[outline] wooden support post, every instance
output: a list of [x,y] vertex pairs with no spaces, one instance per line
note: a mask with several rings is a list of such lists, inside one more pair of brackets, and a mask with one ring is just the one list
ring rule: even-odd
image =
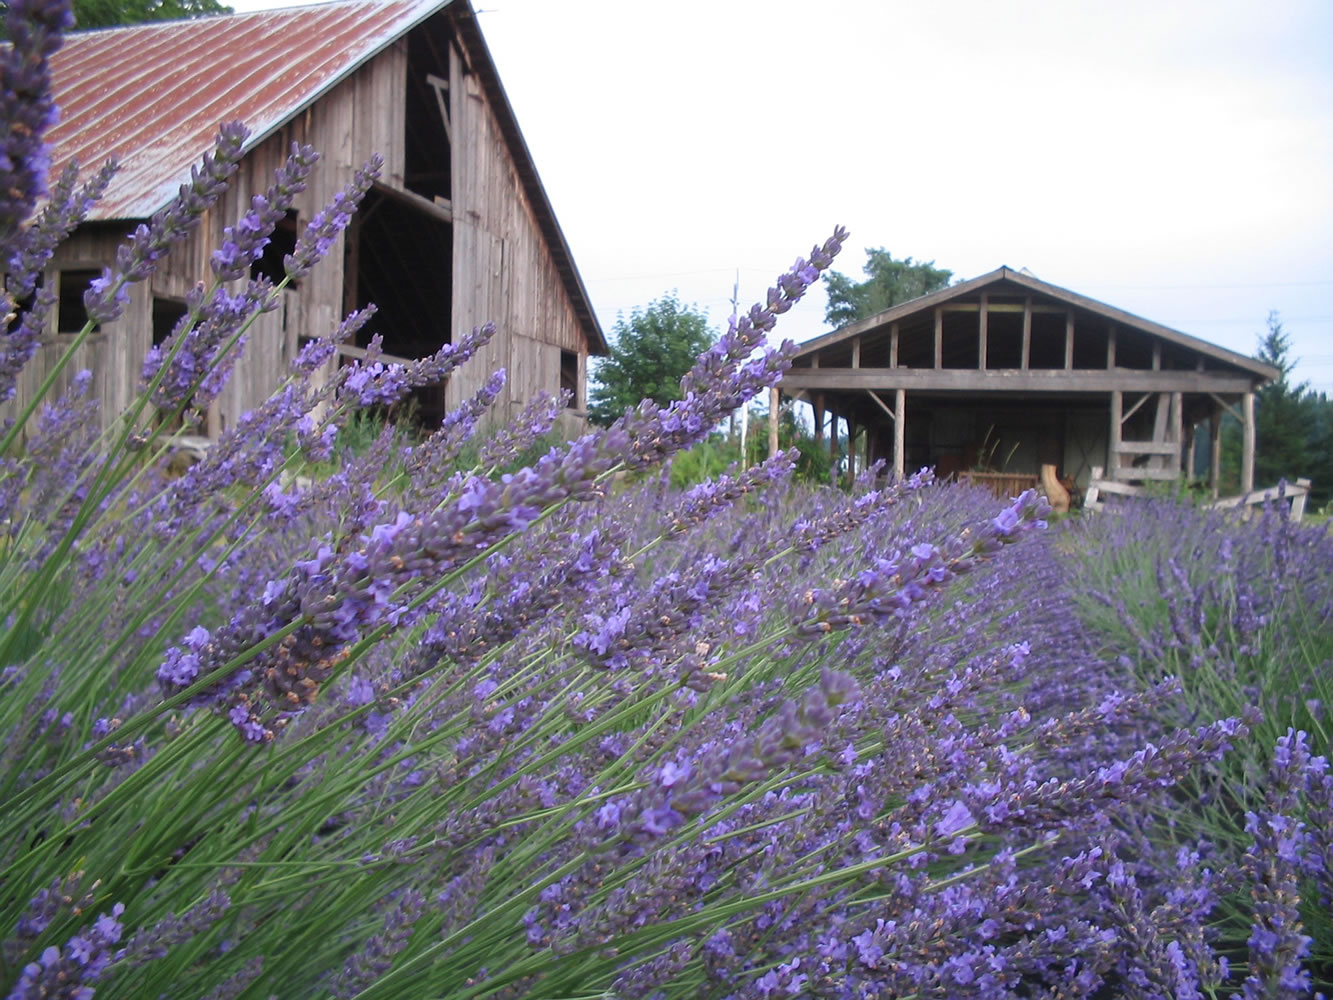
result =
[[1161,345],[1159,341],[1154,341],[1152,347],[1152,370],[1157,371],[1161,370]]
[[1197,424],[1190,424],[1185,430],[1186,439],[1185,460],[1185,466],[1184,473],[1187,481],[1193,480],[1196,463],[1196,448]]
[[893,322],[890,327],[890,344],[889,367],[894,368],[898,367],[899,340],[899,326],[897,322]]
[[777,452],[779,448],[779,437],[778,432],[780,408],[780,389],[776,386],[772,386],[769,391],[768,457],[772,458]]
[[[1170,402],[1170,425],[1171,441],[1179,445],[1184,441],[1183,415],[1183,392],[1172,392]],[[1178,451],[1176,460],[1179,464],[1180,456]]]
[[858,430],[853,417],[849,416],[847,420],[847,429],[848,481],[849,486],[855,482],[857,464],[856,459],[856,439]]
[[894,450],[894,475],[896,480],[901,481],[905,475],[905,390],[900,388],[895,391]]
[[1073,310],[1069,309],[1066,315],[1065,347],[1064,356],[1064,368],[1071,371],[1073,367],[1074,347],[1074,335],[1075,319]]
[[978,334],[979,338],[978,345],[979,369],[984,371],[987,367],[988,312],[988,304],[987,295],[983,292],[980,296]]
[[1220,431],[1223,411],[1222,404],[1215,403],[1210,419],[1210,452],[1209,481],[1211,494],[1213,499],[1218,498],[1220,487],[1221,463],[1221,435]]
[[814,419],[814,430],[815,440],[817,444],[822,445],[823,441],[824,409],[824,397],[823,393],[815,393],[812,404]]
[[1108,328],[1106,366],[1109,371],[1116,367],[1116,327],[1112,324],[1108,323]]
[[1033,313],[1031,296],[1027,296],[1024,303],[1020,368],[1024,370],[1028,370],[1030,362],[1032,317]]
[[1108,477],[1114,479],[1121,460],[1121,454],[1119,450],[1122,440],[1123,394],[1119,389],[1111,392],[1110,407],[1110,433],[1106,466]]
[[1256,437],[1255,416],[1255,394],[1247,391],[1242,398],[1243,430],[1241,476],[1240,489],[1243,494],[1247,494],[1254,489],[1254,470]]
[[940,307],[936,307],[934,311],[934,362],[933,367],[938,369],[942,368],[942,329],[943,311]]
[[861,353],[861,339],[859,335],[852,338],[852,350],[851,367],[855,369],[860,367]]

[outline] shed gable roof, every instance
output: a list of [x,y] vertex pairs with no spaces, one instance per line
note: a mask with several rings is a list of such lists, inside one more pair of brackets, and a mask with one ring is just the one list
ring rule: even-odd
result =
[[1001,284],[1008,284],[1022,290],[1042,295],[1101,316],[1115,322],[1221,362],[1237,367],[1266,380],[1275,380],[1281,375],[1276,369],[1254,359],[1138,316],[1121,309],[1040,280],[1024,271],[1002,266],[990,272],[927,295],[918,297],[799,345],[798,358],[875,329]]

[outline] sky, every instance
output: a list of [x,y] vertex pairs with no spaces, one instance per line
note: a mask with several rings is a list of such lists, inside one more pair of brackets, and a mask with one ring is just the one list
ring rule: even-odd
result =
[[[642,2],[638,0],[474,0],[481,26],[529,148],[603,327],[672,290],[724,327],[736,281],[743,308],[839,223],[853,234],[834,268],[859,278],[867,247],[933,262],[962,280],[1005,265],[1244,354],[1253,354],[1270,310],[1278,310],[1298,360],[1294,378],[1333,395],[1333,4],[1323,0],[1121,0],[1114,4],[1076,0],[916,0]],[[780,322],[776,334],[802,342],[826,331],[822,285]],[[289,5],[241,0],[236,9]]]

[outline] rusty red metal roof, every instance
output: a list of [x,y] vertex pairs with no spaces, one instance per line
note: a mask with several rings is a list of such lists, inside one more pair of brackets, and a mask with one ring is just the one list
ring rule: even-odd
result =
[[220,122],[239,119],[252,130],[246,148],[251,148],[415,25],[448,5],[451,0],[355,0],[300,7],[72,33],[50,62],[61,119],[49,134],[56,172],[72,159],[89,171],[114,156],[121,166],[107,193],[89,216],[94,220],[144,219],[165,206],[189,176],[189,171],[212,146]]

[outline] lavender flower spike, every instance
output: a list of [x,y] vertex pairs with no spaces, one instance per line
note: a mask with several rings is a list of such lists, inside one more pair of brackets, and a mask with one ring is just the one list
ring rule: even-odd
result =
[[74,25],[70,0],[11,0],[6,5],[6,27],[11,44],[0,53],[0,121],[6,123],[0,151],[0,240],[7,245],[18,226],[30,215],[38,199],[46,194],[49,155],[43,135],[55,124],[59,113],[52,96],[48,59],[61,46],[61,33]]
[[213,151],[203,157],[202,167],[192,168],[190,182],[181,186],[179,194],[166,208],[156,214],[148,225],[141,225],[118,250],[114,267],[104,268],[101,276],[93,281],[84,295],[85,306],[92,321],[105,324],[115,320],[128,302],[128,284],[144,280],[155,271],[157,264],[174,244],[185,238],[198,224],[201,217],[218,199],[226,189],[227,181],[237,168],[248,132],[245,126],[233,121],[222,125]]
[[327,255],[336,239],[347,226],[362,200],[379,174],[383,164],[382,158],[375,155],[356,171],[352,181],[334,196],[330,204],[318,213],[305,228],[293,253],[283,258],[287,275],[294,281],[309,273],[316,263]]

